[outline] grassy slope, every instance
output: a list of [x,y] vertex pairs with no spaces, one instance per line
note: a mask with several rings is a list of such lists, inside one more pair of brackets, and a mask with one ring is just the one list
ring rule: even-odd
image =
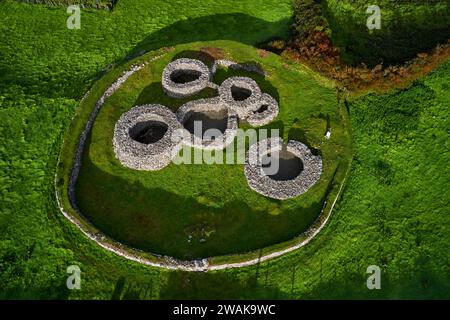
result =
[[[351,179],[342,199],[329,224],[316,240],[302,250],[258,267],[206,274],[182,274],[148,268],[123,260],[98,248],[87,240],[58,213],[53,198],[53,176],[62,133],[67,127],[78,100],[101,68],[131,51],[135,46],[153,48],[179,42],[190,42],[203,37],[212,37],[213,28],[196,29],[191,24],[179,22],[176,28],[163,28],[184,17],[197,17],[196,22],[204,26],[221,24],[221,36],[251,43],[261,41],[263,36],[284,34],[288,24],[275,22],[290,17],[288,1],[239,1],[220,4],[215,1],[192,2],[189,6],[174,5],[175,1],[120,1],[113,14],[99,12],[83,14],[85,24],[81,32],[65,31],[65,11],[5,2],[0,3],[0,150],[0,291],[2,297],[117,298],[200,297],[316,297],[398,297],[402,298],[449,297],[450,287],[447,247],[449,241],[448,204],[448,151],[448,117],[450,66],[444,67],[411,89],[385,97],[369,97],[350,105],[358,158],[353,168]],[[365,289],[365,270],[368,264],[379,264],[383,269],[382,291],[374,292]],[[65,268],[74,262],[82,268],[82,290],[69,293],[65,288]],[[393,109],[401,100],[411,101],[408,95],[415,96],[416,114],[412,115]],[[234,14],[227,16],[229,20],[204,17],[217,13],[247,12],[270,23]],[[397,115],[403,116],[399,123],[412,118],[414,124],[406,130],[392,124]],[[244,18],[255,27],[240,27]],[[365,113],[372,104],[371,117],[365,118]],[[377,157],[389,164],[378,165]],[[424,160],[433,159],[430,167]],[[392,130],[387,136],[383,130]]]
[[29,3],[40,4],[51,6],[60,6],[79,5],[82,7],[91,7],[101,9],[107,9],[113,7],[116,0],[15,0],[17,1]]

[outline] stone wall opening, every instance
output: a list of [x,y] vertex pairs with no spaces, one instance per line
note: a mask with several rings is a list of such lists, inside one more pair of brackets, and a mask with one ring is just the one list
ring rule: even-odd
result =
[[263,105],[261,105],[257,110],[253,112],[255,114],[262,113],[268,110],[269,109],[269,105],[265,104]]
[[162,139],[168,130],[168,125],[163,122],[151,120],[152,121],[147,121],[139,122],[129,129],[129,133],[131,138],[136,141],[145,144],[151,144],[156,142]]

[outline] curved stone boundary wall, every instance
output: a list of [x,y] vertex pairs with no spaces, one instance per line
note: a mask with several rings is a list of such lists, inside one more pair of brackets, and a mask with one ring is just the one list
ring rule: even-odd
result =
[[[330,217],[335,205],[341,194],[349,173],[350,169],[350,164],[344,176],[344,178],[340,186],[338,193],[333,201],[329,211],[325,218],[318,224],[314,224],[306,231],[301,235],[306,235],[305,239],[298,243],[288,247],[262,256],[258,258],[252,259],[246,261],[234,263],[215,265],[210,265],[207,270],[220,270],[232,268],[237,268],[255,265],[268,260],[276,258],[288,253],[296,250],[306,245],[321,231],[328,221]],[[316,220],[316,222],[321,220],[320,219],[323,215],[323,209],[322,211]],[[326,202],[324,206],[325,208]]]
[[[57,185],[58,177],[57,170],[55,173],[54,181],[56,201],[61,212],[70,222],[80,229],[82,233],[101,247],[111,252],[129,260],[153,267],[157,267],[172,270],[176,270],[200,272],[219,270],[244,267],[254,265],[264,261],[278,257],[298,249],[306,245],[320,232],[327,222],[336,203],[344,187],[350,168],[350,164],[339,190],[325,219],[319,221],[325,211],[322,210],[315,223],[306,231],[301,235],[306,235],[306,238],[300,242],[289,247],[257,258],[235,263],[229,263],[214,265],[210,265],[209,258],[199,260],[185,261],[179,260],[172,257],[164,256],[148,253],[134,249],[108,237],[99,231],[93,232],[96,228],[88,221],[80,211],[76,203],[74,188],[80,170],[82,155],[87,137],[98,113],[107,98],[113,94],[132,74],[140,70],[147,64],[164,56],[164,54],[151,58],[148,62],[137,66],[133,66],[114,82],[105,92],[96,104],[80,137],[79,143],[75,157],[71,176],[69,181],[68,192],[69,200],[78,217],[71,214],[66,211],[62,204]],[[143,256],[143,254],[154,256],[155,261]],[[57,167],[61,161],[59,157]],[[84,96],[87,97],[89,92]]]
[[[61,201],[57,186],[57,171],[55,174],[55,193],[58,206],[61,212],[67,219],[81,230],[83,234],[103,248],[118,255],[130,260],[154,267],[160,267],[173,270],[196,271],[204,271],[209,266],[207,259],[188,261],[182,261],[169,257],[150,254],[156,260],[161,259],[160,263],[141,256],[143,252],[129,247],[119,242],[108,237],[99,231],[95,232],[91,231],[96,229],[84,216],[76,204],[75,187],[81,166],[81,162],[86,141],[97,115],[107,98],[114,94],[121,85],[132,75],[143,68],[149,63],[161,58],[164,54],[152,58],[147,62],[137,65],[133,65],[130,69],[126,71],[108,88],[97,102],[89,117],[83,132],[81,133],[74,160],[74,163],[68,185],[68,197],[73,210],[77,213],[79,217],[74,216],[65,211]],[[87,93],[81,101],[82,103],[88,95]],[[59,165],[60,159],[57,160]]]

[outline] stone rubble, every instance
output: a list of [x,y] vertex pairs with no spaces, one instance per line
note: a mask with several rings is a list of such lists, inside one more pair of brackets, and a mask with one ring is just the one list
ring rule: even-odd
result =
[[267,75],[265,71],[260,67],[254,64],[248,63],[237,63],[233,61],[224,59],[218,59],[220,60],[215,60],[211,68],[211,74],[215,74],[218,67],[220,66],[236,70],[239,70],[249,72],[256,73],[262,76],[266,76]]

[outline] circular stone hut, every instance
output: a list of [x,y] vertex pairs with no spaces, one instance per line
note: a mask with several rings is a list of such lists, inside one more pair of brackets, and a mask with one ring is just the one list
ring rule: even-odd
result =
[[310,188],[319,180],[322,169],[322,162],[320,156],[313,155],[308,147],[300,142],[291,140],[285,146],[281,138],[270,138],[251,145],[248,152],[244,170],[247,181],[250,188],[263,195],[268,197],[282,200],[292,198],[304,193]]
[[220,98],[216,97],[215,98],[201,99],[189,102],[183,105],[178,109],[177,114],[178,121],[189,132],[184,136],[188,137],[183,142],[189,146],[209,150],[222,150],[233,141],[237,133],[238,125],[238,117]]
[[116,157],[124,166],[137,170],[159,170],[168,165],[181,148],[181,143],[173,138],[173,134],[175,130],[182,129],[174,113],[164,106],[156,104],[150,104],[135,107],[122,115],[115,126],[113,141],[113,146]]
[[164,68],[162,76],[162,85],[167,95],[173,98],[185,98],[193,95],[205,89],[210,83],[210,70],[204,63],[198,60],[185,58],[181,58],[173,61]]

